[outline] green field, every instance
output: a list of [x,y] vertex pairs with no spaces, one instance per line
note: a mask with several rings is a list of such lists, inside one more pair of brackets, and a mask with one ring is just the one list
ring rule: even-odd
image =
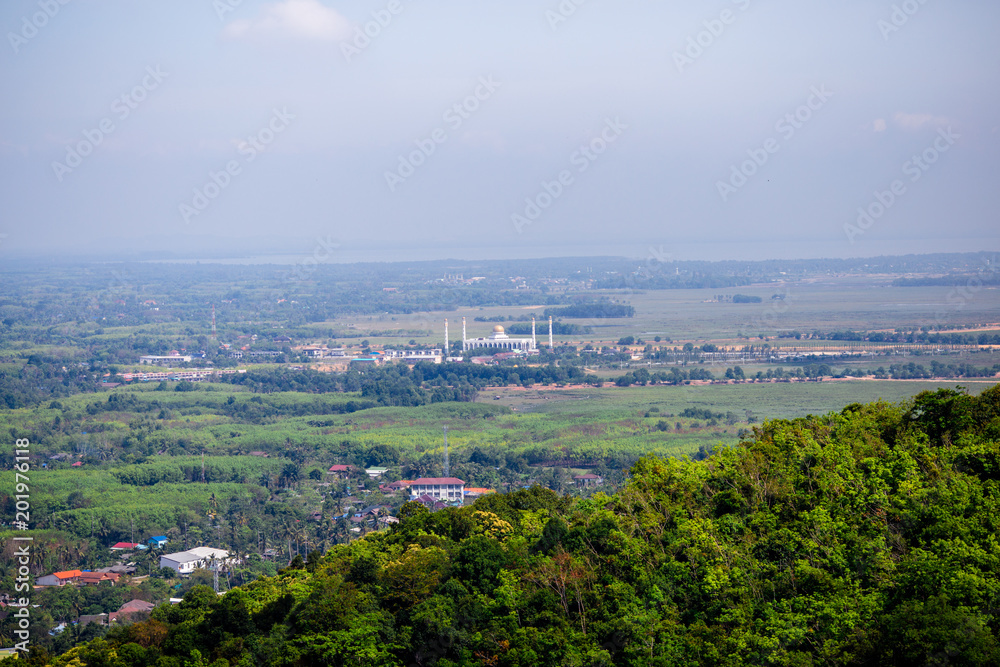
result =
[[[545,390],[498,389],[483,393],[479,400],[507,406],[521,413],[538,413],[583,424],[635,417],[656,407],[661,414],[678,414],[686,408],[707,408],[717,412],[736,412],[743,417],[748,409],[760,420],[793,418],[836,411],[851,403],[877,401],[902,402],[920,392],[956,387],[959,383],[975,395],[998,382],[993,381],[939,382],[917,381],[829,381],[756,384],[665,386],[620,388]],[[691,453],[701,445],[735,441],[737,428],[720,427],[688,430],[666,438],[657,451],[676,453]]]
[[[964,324],[996,323],[1000,316],[1000,289],[983,289],[956,303],[954,287],[892,287],[892,276],[832,276],[820,278],[723,289],[719,288],[643,291],[591,291],[567,294],[571,297],[607,298],[631,304],[637,310],[634,318],[565,320],[591,327],[592,334],[580,336],[555,336],[556,341],[583,342],[614,344],[622,336],[632,335],[651,341],[656,335],[680,342],[705,342],[735,339],[738,334],[775,336],[780,331],[915,329],[943,318],[945,323]],[[370,332],[398,330],[399,334],[370,336],[370,343],[398,344],[412,338],[418,342],[436,344],[443,339],[443,320],[448,317],[452,341],[461,339],[461,317],[466,317],[470,337],[487,335],[494,323],[473,321],[477,317],[536,315],[541,322],[544,307],[517,306],[513,307],[459,307],[453,311],[344,317],[317,325],[315,329],[348,328],[363,336]],[[762,297],[762,303],[740,304],[713,302],[714,296],[738,294]],[[785,295],[783,300],[771,300],[775,294]]]
[[666,412],[678,412],[687,406],[710,407],[718,411],[749,408],[764,418],[791,418],[839,410],[849,403],[882,400],[897,402],[905,400],[922,391],[965,386],[975,395],[998,382],[992,381],[936,382],[932,381],[859,381],[851,381],[713,385],[704,385],[552,390],[524,390],[505,388],[484,392],[480,397],[480,402],[489,402],[495,394],[502,397],[497,403],[521,410],[557,414],[592,412],[605,409],[640,410],[657,407]]

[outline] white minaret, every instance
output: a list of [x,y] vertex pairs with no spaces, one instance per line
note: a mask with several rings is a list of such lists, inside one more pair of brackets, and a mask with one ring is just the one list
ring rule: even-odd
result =
[[462,318],[463,330],[462,328],[463,334],[463,352],[467,349],[466,343],[467,339],[466,326],[466,318],[464,317]]
[[553,319],[551,315],[549,318],[549,341],[550,351],[554,350],[553,335]]
[[444,321],[444,339],[445,345],[444,350],[444,354],[446,357],[450,354],[449,341],[448,319],[446,318]]
[[537,349],[536,334],[536,321],[534,316],[532,316],[532,349]]

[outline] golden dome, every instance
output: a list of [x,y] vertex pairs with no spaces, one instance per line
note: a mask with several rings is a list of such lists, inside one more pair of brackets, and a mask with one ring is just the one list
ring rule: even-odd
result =
[[505,330],[503,326],[499,325],[496,325],[493,329],[494,334],[495,333],[504,333]]

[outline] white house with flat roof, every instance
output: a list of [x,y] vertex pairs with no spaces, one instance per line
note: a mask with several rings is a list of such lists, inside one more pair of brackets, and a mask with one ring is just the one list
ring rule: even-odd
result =
[[229,555],[229,551],[207,547],[197,547],[186,551],[167,554],[160,557],[160,567],[168,567],[181,574],[190,574],[200,568],[212,568],[214,561],[214,566],[223,569],[234,561]]

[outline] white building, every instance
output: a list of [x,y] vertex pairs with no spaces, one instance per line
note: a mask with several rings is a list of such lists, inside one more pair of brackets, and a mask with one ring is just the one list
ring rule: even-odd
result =
[[400,360],[406,363],[415,363],[421,361],[429,361],[438,364],[442,363],[443,357],[443,351],[440,349],[433,349],[429,350],[386,350],[383,355],[389,360]]
[[311,345],[294,348],[309,357],[318,359],[333,358],[341,359],[348,357],[347,352],[345,348],[328,348],[324,345]]
[[222,569],[233,563],[234,559],[230,558],[228,551],[206,547],[197,547],[186,551],[167,554],[160,557],[160,567],[168,567],[181,574],[190,574],[200,568],[212,568],[214,561],[215,567]]
[[192,357],[188,355],[178,355],[161,356],[155,355],[145,355],[140,357],[140,363],[151,365],[169,366],[181,363],[191,363]]
[[442,500],[459,501],[464,498],[465,481],[455,478],[421,478],[413,482],[410,487],[411,499],[425,495]]
[[535,333],[535,322],[532,318],[532,338],[512,338],[506,334],[504,327],[500,325],[494,326],[492,334],[488,337],[468,339],[466,332],[466,321],[463,317],[463,351],[478,349],[490,349],[496,352],[507,351],[517,351],[528,352],[537,349]]

